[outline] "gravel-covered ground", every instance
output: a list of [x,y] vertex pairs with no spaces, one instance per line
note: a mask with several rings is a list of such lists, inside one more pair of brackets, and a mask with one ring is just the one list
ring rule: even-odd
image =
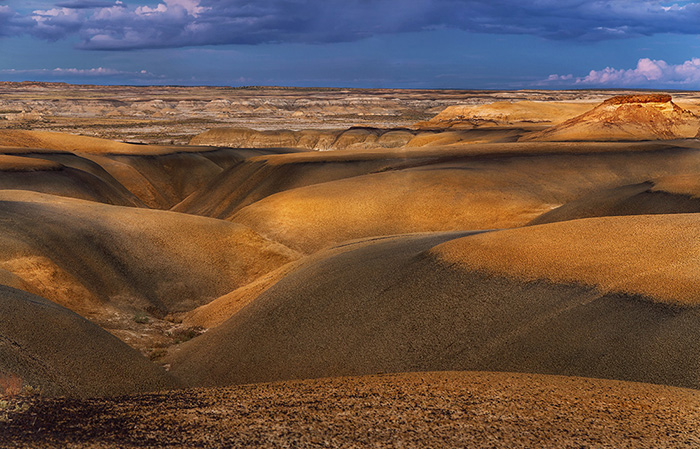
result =
[[93,447],[97,448],[170,447],[548,447],[556,448],[571,447],[654,447],[700,447],[700,392],[656,385],[552,376],[493,373],[460,373],[422,373],[299,381],[220,388],[177,391],[107,399],[82,400],[58,399],[15,399],[13,411],[0,415],[0,447]]

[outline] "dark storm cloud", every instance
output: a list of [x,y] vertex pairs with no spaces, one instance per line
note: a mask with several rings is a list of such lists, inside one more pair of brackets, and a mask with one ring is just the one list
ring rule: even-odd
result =
[[26,17],[21,16],[8,6],[1,3],[7,3],[0,1],[0,37],[12,36],[24,33],[29,28],[33,27],[33,21]]
[[[469,31],[496,34],[525,34],[560,40],[592,40],[615,39],[661,33],[700,34],[700,2],[667,2],[636,0],[491,0],[485,1],[461,0],[167,0],[155,5],[125,5],[92,0],[74,0],[55,4],[31,15],[32,22],[24,31],[46,39],[56,39],[75,34],[81,37],[81,48],[102,50],[171,47],[225,44],[254,44],[284,42],[309,43],[348,42],[379,34],[419,31],[440,28],[455,28]],[[0,26],[4,25],[2,13],[0,9]]]

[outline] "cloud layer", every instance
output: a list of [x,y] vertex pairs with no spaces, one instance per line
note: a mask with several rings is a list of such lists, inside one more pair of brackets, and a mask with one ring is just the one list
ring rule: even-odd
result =
[[0,70],[0,73],[8,75],[40,75],[46,77],[56,77],[60,78],[68,76],[75,77],[104,77],[125,76],[123,75],[138,77],[153,77],[153,74],[144,70],[136,72],[123,71],[110,68],[98,67],[86,69],[70,68],[38,69],[8,69]]
[[551,75],[542,84],[546,85],[613,86],[642,87],[687,87],[700,85],[700,58],[695,58],[676,65],[668,63],[662,60],[653,60],[645,58],[639,60],[636,67],[631,69],[618,69],[607,67],[601,70],[591,70],[587,76],[575,77],[571,74],[565,75]]
[[700,2],[681,1],[676,4],[644,0],[488,0],[194,0],[164,0],[160,3],[147,5],[105,0],[67,0],[45,4],[46,8],[20,14],[8,6],[0,6],[0,37],[28,33],[44,39],[55,40],[76,35],[80,38],[82,48],[104,50],[175,47],[224,44],[255,44],[284,42],[307,43],[348,42],[379,34],[427,30],[439,28],[456,28],[470,31],[498,34],[527,34],[553,39],[599,40],[665,33],[700,34]]

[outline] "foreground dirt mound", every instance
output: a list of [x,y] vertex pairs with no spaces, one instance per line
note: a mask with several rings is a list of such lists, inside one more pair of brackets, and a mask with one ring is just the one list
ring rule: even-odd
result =
[[370,240],[340,246],[318,254],[271,287],[227,321],[171,353],[172,370],[192,385],[221,385],[287,379],[427,370],[486,370],[549,373],[639,381],[700,388],[700,350],[696,343],[700,333],[697,244],[700,232],[696,215],[621,217],[585,220],[461,237],[457,234],[418,235]]
[[25,411],[9,413],[5,419],[0,418],[0,443],[5,447],[137,447],[288,447],[291,441],[297,447],[483,447],[506,448],[532,447],[551,448],[574,447],[697,447],[700,443],[696,425],[700,417],[697,406],[700,397],[697,391],[652,385],[566,377],[495,373],[444,372],[298,381],[284,383],[251,385],[222,389],[201,389],[88,401],[48,400],[19,404]]
[[627,141],[696,138],[700,125],[700,117],[676,105],[670,95],[632,95],[615,97],[607,100],[594,109],[543,131],[532,133],[521,138],[522,141]]
[[176,384],[161,368],[154,365],[140,354],[105,331],[70,311],[43,298],[5,286],[0,286],[0,381],[15,376],[21,380],[22,385],[37,388],[45,395],[65,395],[83,397],[124,394],[173,388]]
[[414,126],[419,129],[470,129],[475,127],[504,126],[517,126],[521,127],[542,126],[557,124],[583,113],[591,108],[589,103],[544,102],[526,101],[516,102],[497,102],[474,106],[466,105],[450,106],[428,121],[418,123]]
[[143,310],[161,316],[170,312],[188,311],[219,297],[298,257],[296,253],[281,245],[263,238],[244,226],[217,220],[170,212],[112,206],[24,191],[0,191],[0,267],[15,274],[46,297],[84,315],[103,314],[113,307],[128,310]]

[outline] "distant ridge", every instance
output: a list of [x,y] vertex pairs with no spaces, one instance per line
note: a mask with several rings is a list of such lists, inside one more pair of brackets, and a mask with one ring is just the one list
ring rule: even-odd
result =
[[621,141],[664,140],[696,138],[700,127],[700,117],[674,103],[671,96],[666,94],[640,94],[619,96],[608,99],[592,110],[550,128],[523,136],[519,141]]

